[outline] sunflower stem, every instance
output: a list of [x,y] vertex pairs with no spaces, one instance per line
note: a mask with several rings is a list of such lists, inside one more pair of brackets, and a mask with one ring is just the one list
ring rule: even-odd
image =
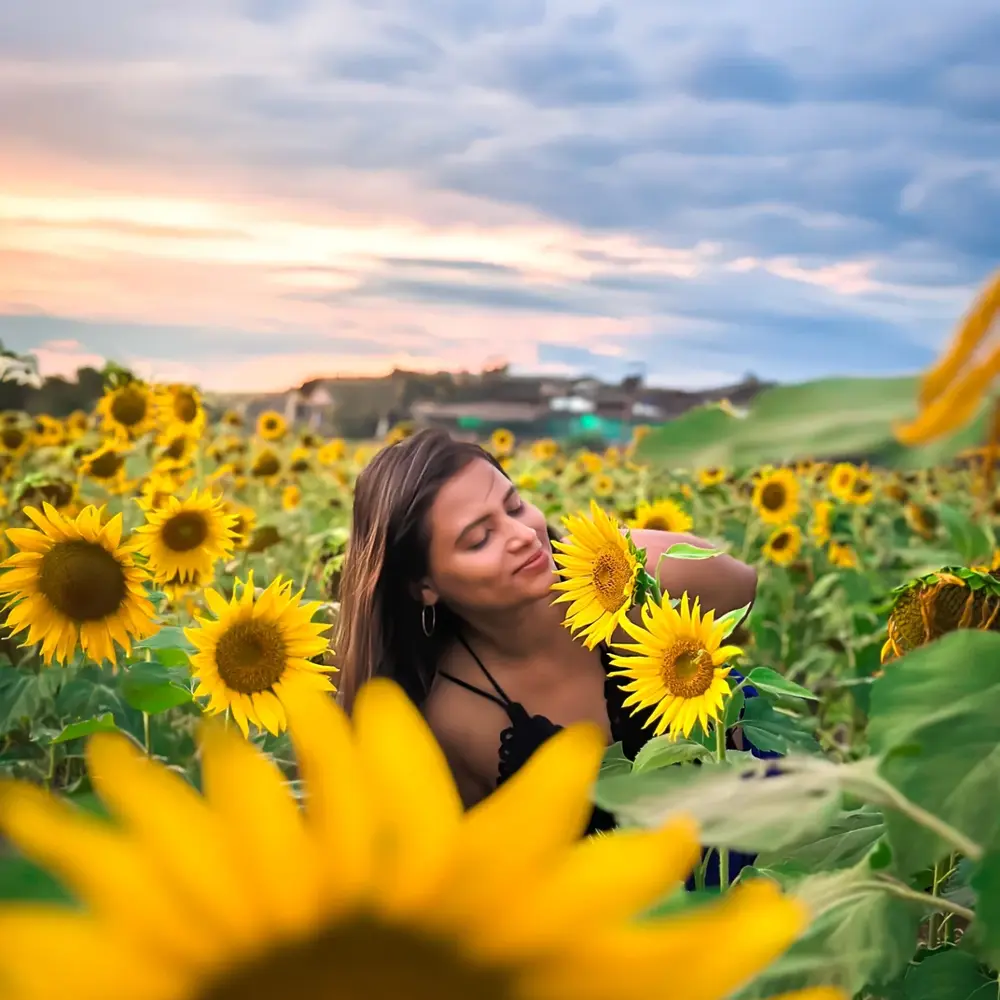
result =
[[[729,884],[729,849],[724,846],[719,846],[718,850],[719,858],[719,881],[720,891],[725,891]],[[726,728],[723,719],[717,719],[715,728],[717,760],[722,764],[726,759]]]
[[143,711],[143,728],[144,746],[147,757],[152,757],[150,730],[150,717],[148,712]]

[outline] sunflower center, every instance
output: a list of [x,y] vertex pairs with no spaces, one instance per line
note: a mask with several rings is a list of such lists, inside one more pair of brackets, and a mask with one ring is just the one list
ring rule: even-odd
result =
[[0,434],[0,440],[5,448],[14,451],[21,447],[25,439],[25,434],[20,428],[14,427],[6,427]]
[[280,470],[280,464],[276,455],[267,453],[259,456],[255,464],[253,470],[256,476],[266,477],[276,475]]
[[202,545],[208,536],[208,526],[205,516],[199,511],[181,511],[167,520],[162,526],[161,537],[165,545],[174,552],[185,552],[193,550]]
[[790,540],[790,534],[787,532],[783,532],[775,536],[770,545],[771,549],[774,551],[782,551],[788,547]]
[[673,696],[687,699],[700,696],[709,689],[714,678],[714,667],[710,653],[693,640],[681,640],[664,653],[662,670],[664,685]]
[[404,997],[408,1000],[510,1000],[519,994],[511,972],[470,961],[453,944],[381,923],[371,918],[361,917],[323,930],[306,941],[291,943],[267,952],[229,971],[200,991],[195,1000],[270,1000],[278,996],[292,1000],[314,1000],[319,997],[340,1000],[373,1000],[384,997]]
[[643,527],[647,529],[653,530],[670,531],[670,526],[668,520],[662,515],[654,515],[645,519]]
[[148,402],[146,394],[140,390],[127,386],[119,391],[112,402],[110,409],[111,414],[116,422],[126,427],[132,427],[140,423],[146,417]]
[[606,611],[617,611],[627,600],[626,588],[631,576],[630,565],[625,553],[615,545],[607,544],[599,551],[593,563],[592,580],[599,602]]
[[163,456],[173,460],[180,460],[185,454],[187,442],[184,437],[178,436],[171,441],[164,450]]
[[117,474],[124,464],[124,458],[116,452],[109,450],[97,456],[90,464],[90,473],[93,477],[103,479],[110,478]]
[[786,491],[784,485],[779,482],[770,482],[763,487],[761,494],[761,505],[772,512],[780,509],[784,505],[786,497]]
[[64,616],[76,622],[89,622],[102,620],[114,614],[121,606],[127,595],[126,579],[122,566],[114,556],[97,543],[79,539],[56,543],[42,558],[39,579],[39,589],[53,607]]
[[285,641],[280,627],[272,623],[255,620],[234,623],[219,639],[216,649],[216,660],[219,675],[228,688],[243,694],[251,694],[271,689],[283,676],[287,665],[287,654]]
[[173,405],[173,411],[176,418],[183,423],[190,423],[194,422],[198,415],[198,403],[190,392],[180,392],[174,396]]

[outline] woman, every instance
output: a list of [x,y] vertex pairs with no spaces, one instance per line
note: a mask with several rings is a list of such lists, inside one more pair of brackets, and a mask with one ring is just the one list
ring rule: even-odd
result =
[[[375,674],[393,677],[421,707],[452,768],[464,802],[471,807],[512,775],[547,737],[567,724],[587,719],[602,726],[609,744],[620,740],[631,758],[651,734],[642,728],[643,717],[622,709],[623,694],[616,679],[609,678],[606,648],[587,649],[562,625],[566,604],[553,604],[555,572],[549,531],[542,512],[522,498],[495,459],[475,444],[455,441],[444,431],[426,430],[381,451],[357,479],[352,528],[340,589],[342,599],[336,644],[340,696],[349,712],[359,686]],[[708,543],[687,534],[635,530],[632,538],[647,551],[647,570],[658,573],[663,591],[679,595],[683,590],[720,614],[751,604],[756,590],[756,570],[724,554],[705,560],[662,560],[659,555],[678,541],[708,547]],[[612,817],[595,809],[590,831],[613,826]]]

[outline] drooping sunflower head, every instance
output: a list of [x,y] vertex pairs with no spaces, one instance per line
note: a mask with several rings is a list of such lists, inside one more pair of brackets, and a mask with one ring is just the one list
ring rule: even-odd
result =
[[78,511],[77,505],[79,497],[76,483],[68,479],[56,475],[34,474],[22,480],[14,496],[14,506],[23,513],[22,517],[27,524],[27,517],[22,511],[27,507],[42,508],[45,503],[49,504],[63,515],[75,515]]
[[514,449],[515,439],[514,434],[510,431],[504,428],[498,428],[491,433],[490,444],[493,451],[498,457],[510,455]]
[[7,536],[19,551],[3,564],[7,572],[0,576],[0,594],[8,596],[13,605],[5,618],[14,635],[27,630],[26,646],[40,642],[44,662],[68,663],[79,648],[94,661],[116,663],[116,644],[130,653],[132,640],[147,637],[157,631],[153,607],[145,595],[146,571],[134,563],[127,545],[122,544],[123,515],[119,514],[105,522],[103,508],[86,507],[74,518],[66,518],[47,502],[41,510],[29,506],[23,511],[36,527],[7,529]]
[[564,540],[553,542],[555,562],[563,579],[553,585],[553,589],[561,592],[555,603],[569,603],[564,624],[577,635],[581,635],[588,649],[609,640],[626,615],[634,600],[639,573],[643,568],[636,548],[619,523],[592,500],[590,517],[580,514],[568,516],[562,520],[569,534]]
[[285,418],[278,412],[271,410],[267,410],[259,414],[256,425],[256,433],[263,441],[274,442],[282,440],[286,435],[288,428]]
[[653,735],[689,736],[696,723],[706,732],[718,719],[731,690],[727,678],[731,668],[726,664],[742,652],[737,646],[723,645],[728,627],[725,622],[716,622],[713,610],[702,616],[697,599],[692,604],[685,592],[675,609],[667,596],[659,604],[648,602],[642,606],[642,624],[635,624],[626,618],[621,625],[634,641],[630,643],[614,643],[615,647],[626,653],[611,656],[612,664],[618,669],[611,674],[629,679],[622,687],[628,694],[622,705],[633,708],[633,713],[650,710],[645,726],[654,727]]
[[272,483],[276,481],[282,470],[281,460],[277,453],[271,449],[265,448],[258,452],[254,458],[250,471],[251,478],[263,480],[268,483]]
[[627,521],[629,528],[675,532],[688,532],[693,525],[693,520],[680,505],[669,499],[664,499],[653,503],[641,502],[637,506],[634,517]]
[[786,524],[780,526],[773,531],[764,544],[763,551],[766,558],[777,565],[788,566],[796,560],[801,550],[802,542],[802,532],[797,524]]
[[946,567],[911,581],[897,588],[892,595],[892,606],[887,625],[887,638],[882,650],[882,662],[899,657],[948,633],[961,629],[1000,630],[1000,581],[990,574],[962,567]]
[[336,668],[313,661],[328,651],[329,641],[324,635],[332,625],[312,620],[321,607],[320,602],[301,602],[302,592],[293,593],[291,581],[276,578],[257,596],[251,575],[228,602],[216,590],[206,590],[204,596],[214,620],[197,617],[197,627],[184,630],[186,635],[198,650],[191,658],[196,696],[208,696],[207,712],[214,714],[229,710],[246,736],[249,723],[277,735],[286,728],[286,718],[282,700],[287,690],[334,690],[327,675]]
[[223,499],[207,490],[199,492],[196,488],[186,500],[180,500],[176,495],[170,496],[162,508],[145,510],[146,523],[136,530],[139,550],[147,557],[150,569],[157,582],[178,578],[180,582],[188,582],[196,573],[206,578],[212,574],[217,560],[232,556],[235,539],[233,528],[235,517],[226,511]]
[[719,467],[706,467],[698,470],[697,474],[699,483],[702,487],[709,488],[724,483],[728,474],[726,469]]
[[799,503],[800,483],[791,469],[766,469],[760,475],[755,483],[752,501],[760,517],[765,523],[779,525],[788,522],[798,513]]
[[852,463],[841,462],[836,464],[830,472],[827,482],[828,489],[833,496],[839,500],[847,502],[852,494],[859,472],[858,468]]
[[81,471],[83,475],[99,483],[110,492],[119,492],[125,483],[127,450],[113,443],[106,443],[81,458]]
[[270,524],[264,524],[255,528],[244,546],[249,553],[260,553],[282,542],[282,537],[277,527]]
[[116,387],[108,387],[97,407],[105,432],[120,439],[135,440],[156,427],[156,411],[153,394],[149,387],[140,380],[132,380]]

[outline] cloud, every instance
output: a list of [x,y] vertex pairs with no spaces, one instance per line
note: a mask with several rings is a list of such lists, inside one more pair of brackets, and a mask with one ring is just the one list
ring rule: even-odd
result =
[[599,365],[608,373],[640,365],[655,380],[743,372],[788,379],[831,371],[908,370],[927,363],[1000,255],[1000,12],[991,0],[818,4],[776,0],[766,10],[748,1],[609,4],[593,0],[512,0],[500,5],[461,0],[323,3],[319,0],[101,0],[82,13],[70,0],[0,5],[0,314],[0,337],[22,349],[37,348],[55,369],[70,357],[121,356],[141,364],[197,366],[215,383],[305,378],[319,368],[368,370],[397,363],[475,365],[502,351],[520,366]]

